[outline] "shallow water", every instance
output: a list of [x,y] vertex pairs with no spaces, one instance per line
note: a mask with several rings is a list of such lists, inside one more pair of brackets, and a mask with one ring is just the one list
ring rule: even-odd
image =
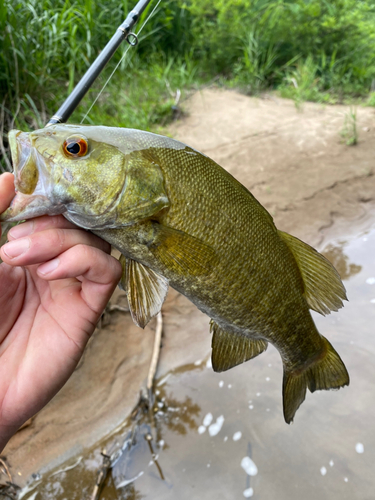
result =
[[352,499],[369,500],[374,498],[375,478],[373,468],[375,454],[375,225],[371,230],[347,241],[334,241],[326,249],[326,253],[344,278],[350,302],[339,312],[326,317],[313,313],[319,331],[330,340],[345,362],[351,377],[350,387],[338,391],[310,393],[296,414],[295,423],[289,426],[283,421],[281,394],[282,372],[281,360],[276,350],[270,346],[266,353],[251,361],[222,374],[214,374],[207,359],[181,367],[157,382],[157,400],[152,418],[147,415],[126,423],[122,429],[90,450],[42,478],[36,476],[34,482],[21,492],[20,498],[31,500],[91,499],[98,472],[104,460],[100,453],[104,448],[113,459],[100,499],[111,500],[117,499],[190,500],[252,498],[266,500],[313,500]]

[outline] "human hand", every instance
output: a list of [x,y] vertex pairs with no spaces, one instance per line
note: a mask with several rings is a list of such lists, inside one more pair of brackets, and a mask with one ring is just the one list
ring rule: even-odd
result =
[[[107,303],[121,276],[121,264],[110,255],[110,245],[91,233],[76,227],[60,215],[39,217],[14,227],[8,232],[8,242],[0,250],[0,257],[4,261],[0,266],[0,451],[21,425],[48,403],[66,382],[74,370],[93,331]],[[14,195],[13,174],[0,174],[0,214],[8,207]]]

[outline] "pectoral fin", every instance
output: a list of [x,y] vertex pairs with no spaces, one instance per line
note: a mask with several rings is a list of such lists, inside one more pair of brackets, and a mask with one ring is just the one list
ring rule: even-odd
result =
[[134,323],[143,329],[151,319],[160,311],[167,294],[168,288],[168,281],[162,276],[140,263],[121,255],[120,260],[123,270],[122,276],[120,282],[120,287],[126,292],[130,310]]
[[213,320],[211,320],[210,327],[211,332],[213,332],[212,345],[212,365],[215,372],[220,372],[225,371],[244,362],[257,356],[267,349],[268,344],[267,341],[260,339],[252,339],[245,336],[234,334],[236,333],[227,332],[219,327]]
[[343,300],[347,300],[345,288],[338,273],[331,263],[322,255],[310,246],[296,238],[282,231],[278,231],[279,236],[284,240],[294,257],[300,270],[305,287],[305,297],[310,308],[324,315],[328,314],[332,311],[336,311],[343,306]]
[[214,249],[199,239],[179,230],[155,222],[153,223],[154,233],[154,237],[149,247],[151,252],[169,269],[182,275],[190,274],[195,276],[209,273],[214,265],[216,258],[216,254]]

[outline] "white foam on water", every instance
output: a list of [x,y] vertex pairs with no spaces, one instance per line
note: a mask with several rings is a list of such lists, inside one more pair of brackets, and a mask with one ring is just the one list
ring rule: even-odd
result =
[[203,425],[207,427],[208,426],[210,425],[213,419],[213,417],[212,413],[207,413],[209,414],[206,414],[203,420]]
[[162,449],[164,447],[165,441],[164,440],[160,440],[159,443],[158,442],[160,448]]
[[262,394],[259,392],[255,394],[257,395],[256,396],[258,397]]
[[327,472],[327,471],[326,467],[322,466],[324,467],[321,467],[320,472],[322,476],[325,476]]
[[366,279],[366,283],[371,285],[375,284],[375,277],[368,277],[370,278]]
[[157,387],[159,387],[163,385],[168,379],[171,375],[171,373],[169,373],[161,379],[157,384]]
[[334,463],[333,460],[330,460],[329,464],[331,468],[332,466],[333,468]]
[[249,405],[249,409],[253,410],[252,409],[255,407],[253,405]]
[[138,475],[137,475],[131,479],[127,480],[126,479],[117,485],[116,484],[116,488],[122,488],[129,484],[133,482],[137,479],[144,474],[144,471],[140,471]]
[[233,437],[233,441],[238,441],[240,438],[241,440],[242,434],[240,431],[238,431],[234,433]]
[[198,360],[193,363],[195,364],[193,365],[198,366],[202,364],[202,360]]
[[198,427],[198,432],[199,434],[203,434],[206,430],[206,427],[203,425],[202,425]]
[[206,363],[206,367],[208,368],[212,368],[212,362],[211,357],[209,357]]
[[66,466],[60,469],[59,469],[52,474],[50,475],[52,476],[66,472],[78,466],[81,462],[83,458],[81,455],[73,464]]
[[371,298],[370,303],[374,303],[375,305],[375,298],[373,299],[372,300]]
[[356,452],[360,454],[364,453],[364,445],[362,443],[358,442],[355,447]]
[[222,415],[217,418],[215,423],[211,424],[208,429],[210,436],[214,436],[217,435],[220,431],[224,422],[224,416]]
[[228,436],[225,436],[224,438],[224,442],[226,442],[228,440]]
[[224,381],[220,381],[219,383],[219,387],[222,388],[224,385]]
[[[25,486],[19,493],[19,494],[18,498],[21,499],[39,485],[41,481],[39,479],[38,481],[31,484]],[[35,491],[29,498],[28,496],[28,500],[34,500],[36,497],[38,493],[38,491]]]
[[231,389],[232,388],[232,384],[228,384],[228,389]]
[[[28,500],[36,500],[37,494],[38,496],[38,491],[34,492],[29,498],[28,496]],[[19,496],[21,497],[17,497],[21,499],[22,497],[23,499],[23,496]],[[22,490],[21,493],[22,495],[22,492],[25,490]]]
[[348,478],[346,476],[344,479],[345,482],[348,482]]
[[248,475],[253,476],[257,475],[258,471],[256,464],[253,461],[250,457],[246,456],[241,460],[241,466]]
[[246,498],[250,498],[252,497],[254,493],[253,488],[252,489],[251,487],[243,491],[243,496]]
[[265,381],[266,379],[266,381],[270,381],[270,377],[266,377]]

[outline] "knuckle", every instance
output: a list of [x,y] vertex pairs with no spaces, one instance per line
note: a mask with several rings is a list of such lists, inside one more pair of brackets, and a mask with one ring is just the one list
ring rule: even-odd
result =
[[87,259],[87,261],[90,261],[94,256],[95,258],[93,247],[88,246],[88,245],[81,243],[80,243],[76,245],[76,250],[81,256],[83,258]]
[[54,244],[60,249],[62,249],[65,245],[66,237],[66,233],[64,229],[55,229],[51,231],[52,239],[54,240]]
[[64,231],[59,229],[52,229],[50,228],[46,230],[38,232],[31,236],[32,245],[43,250],[47,249],[55,251],[54,253],[61,251],[65,245],[66,236]]

